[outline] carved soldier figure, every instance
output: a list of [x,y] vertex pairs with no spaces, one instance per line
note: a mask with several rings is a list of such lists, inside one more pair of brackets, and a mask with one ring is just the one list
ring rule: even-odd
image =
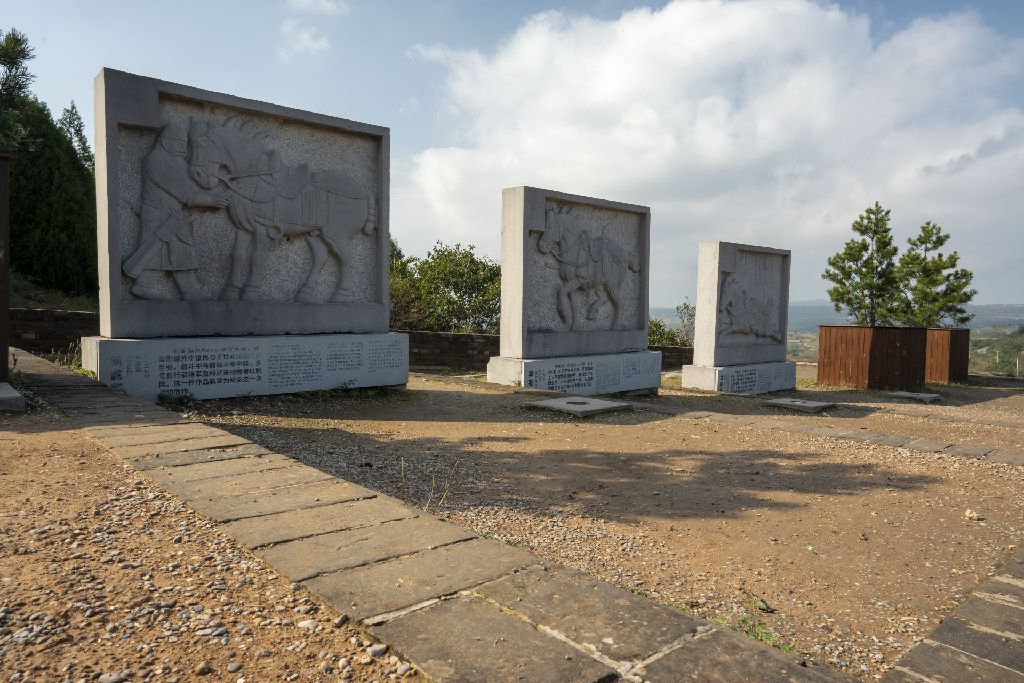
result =
[[187,158],[187,134],[183,128],[169,123],[161,129],[156,143],[143,160],[142,169],[142,195],[140,240],[135,251],[123,264],[124,273],[135,281],[131,290],[134,295],[144,299],[157,299],[166,298],[158,285],[159,277],[163,272],[171,275],[183,300],[199,300],[203,298],[197,284],[196,273],[198,266],[193,249],[192,227],[184,218],[182,207],[195,207],[217,208],[227,206],[230,197],[224,189],[204,190],[189,177]]

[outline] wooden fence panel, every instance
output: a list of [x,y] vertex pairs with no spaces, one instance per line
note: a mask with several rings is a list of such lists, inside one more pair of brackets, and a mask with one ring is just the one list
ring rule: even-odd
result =
[[970,329],[939,329],[933,328],[927,330],[925,377],[925,382],[967,382],[969,368]]
[[902,328],[847,326],[819,326],[819,341],[818,384],[830,386],[841,386],[865,389],[918,389],[924,382],[926,342],[926,331],[922,328]]

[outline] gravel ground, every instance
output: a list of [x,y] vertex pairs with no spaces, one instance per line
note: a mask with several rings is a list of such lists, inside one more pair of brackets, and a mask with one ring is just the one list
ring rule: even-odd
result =
[[[927,634],[1018,546],[1024,536],[1024,468],[806,435],[773,432],[639,410],[599,416],[582,421],[522,406],[534,396],[465,382],[418,377],[405,395],[341,392],[292,397],[268,397],[203,403],[202,418],[342,477],[401,498],[489,536],[525,547],[548,559],[575,566],[631,590],[731,626],[754,637],[858,676],[878,677],[911,645]],[[691,406],[717,410],[719,397],[686,397]]]
[[145,477],[134,472],[81,431],[60,431],[58,415],[42,407],[22,416],[0,416],[0,678],[4,681],[233,681],[308,680],[388,681],[403,663],[385,653],[373,659],[367,652],[374,642],[334,610],[276,574],[270,568]]

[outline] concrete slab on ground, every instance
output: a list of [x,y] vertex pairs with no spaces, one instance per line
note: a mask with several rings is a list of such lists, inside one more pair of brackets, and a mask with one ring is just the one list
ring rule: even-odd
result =
[[937,453],[943,451],[951,445],[949,442],[931,440],[922,438],[909,441],[904,445],[910,449],[925,452]]
[[256,444],[248,443],[237,446],[187,451],[178,453],[160,454],[129,460],[135,468],[144,471],[155,468],[184,466],[216,461],[267,455],[272,454],[269,450]]
[[1010,639],[999,633],[979,630],[972,627],[970,623],[957,617],[946,619],[932,634],[929,639],[955,648],[1020,673],[1024,671],[1024,650],[1020,641]]
[[918,644],[899,660],[896,668],[886,673],[882,680],[886,683],[901,683],[908,680],[917,683],[924,681],[970,681],[974,683],[1006,683],[1010,681],[1024,681],[1024,676],[1014,677],[1014,672],[975,656],[946,645],[927,641]]
[[919,392],[897,391],[889,392],[886,394],[891,397],[917,401],[917,402],[930,403],[940,400],[941,394]]
[[358,620],[362,620],[412,606],[436,598],[456,593],[508,574],[516,570],[539,563],[539,558],[523,550],[490,540],[478,538],[371,565],[328,574],[302,583],[338,609]]
[[766,405],[787,409],[811,413],[816,413],[826,409],[836,407],[835,403],[792,398],[777,398],[764,401]]
[[168,424],[137,423],[126,425],[113,424],[84,427],[83,430],[95,438],[102,439],[108,437],[123,436],[152,431],[158,432],[171,431],[178,429],[189,430],[187,429],[206,427],[203,423],[183,420]]
[[684,680],[697,680],[708,683],[733,683],[737,681],[756,681],[760,683],[795,683],[801,681],[840,681],[849,679],[833,670],[821,671],[798,665],[794,657],[789,661],[772,653],[766,646],[754,647],[744,637],[722,630],[715,630],[686,641],[682,646],[653,661],[645,666],[642,680],[652,683],[673,683]]
[[957,609],[956,616],[970,623],[988,629],[1017,635],[1024,638],[1024,609],[1013,605],[999,604],[977,597],[972,596]]
[[234,476],[240,474],[273,470],[296,465],[296,460],[274,453],[269,453],[264,455],[213,461],[175,467],[163,467],[147,470],[146,475],[162,484],[177,484],[185,482]]
[[27,409],[27,405],[23,396],[7,382],[0,382],[0,412],[25,412]]
[[583,417],[608,412],[631,409],[631,404],[587,397],[561,397],[545,400],[527,402],[527,406],[572,414],[578,417]]
[[981,458],[995,450],[993,447],[982,447],[959,444],[952,444],[946,448],[944,452],[954,455],[971,458]]
[[529,681],[533,683],[590,682],[616,681],[615,671],[566,643],[538,631],[527,623],[478,598],[460,596],[401,617],[373,629],[376,635],[412,661],[432,680],[441,683],[472,681],[497,683]]
[[238,520],[224,525],[223,530],[248,548],[254,548],[342,530],[386,523],[416,517],[418,512],[397,500],[386,496],[370,498],[312,508],[296,510],[258,517]]
[[400,556],[444,546],[477,537],[474,532],[430,517],[415,517],[409,519],[325,534],[279,544],[255,552],[294,581],[306,580],[322,574],[356,567]]
[[581,572],[563,567],[534,567],[477,587],[473,593],[496,603],[506,610],[519,614],[533,625],[557,631],[587,650],[593,651],[618,662],[635,662],[645,659],[681,638],[695,634],[702,623],[677,610],[662,606]]
[[216,521],[222,522],[283,512],[303,508],[314,508],[330,504],[371,497],[375,494],[368,489],[339,479],[332,480],[224,497],[216,497],[189,500],[189,504],[202,514]]
[[156,455],[162,455],[187,451],[245,445],[252,442],[242,437],[224,432],[211,437],[190,438],[137,446],[112,446],[111,450],[121,457],[127,459],[136,459]]
[[252,493],[334,479],[332,476],[318,469],[296,463],[284,468],[238,474],[231,476],[208,479],[173,482],[163,482],[164,487],[187,501],[202,499],[232,496],[247,493]]
[[186,425],[163,428],[154,428],[141,431],[134,429],[134,433],[122,434],[103,434],[101,438],[109,448],[115,448],[174,443],[181,441],[189,442],[201,439],[214,439],[219,437],[234,436],[223,430],[202,425],[191,426]]
[[1024,466],[1024,451],[1012,449],[998,449],[991,452],[986,456],[988,460],[1008,464],[1020,466]]

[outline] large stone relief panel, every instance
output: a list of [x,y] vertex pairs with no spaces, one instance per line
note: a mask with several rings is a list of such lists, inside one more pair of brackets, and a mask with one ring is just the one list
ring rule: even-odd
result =
[[642,274],[641,215],[584,204],[549,199],[545,202],[543,226],[529,226],[525,258],[525,306],[527,332],[577,332],[634,330],[643,329],[644,317],[640,315],[641,289],[646,281]]
[[249,301],[253,302],[354,303],[375,301],[379,242],[375,235],[381,198],[378,139],[255,112],[163,95],[159,99],[160,128],[120,126],[117,164],[120,178],[118,211],[122,300]]
[[784,304],[782,293],[784,278],[785,256],[778,254],[737,249],[734,269],[720,271],[719,281],[717,327],[717,343],[721,346],[741,346],[785,343],[785,316],[781,308]]

